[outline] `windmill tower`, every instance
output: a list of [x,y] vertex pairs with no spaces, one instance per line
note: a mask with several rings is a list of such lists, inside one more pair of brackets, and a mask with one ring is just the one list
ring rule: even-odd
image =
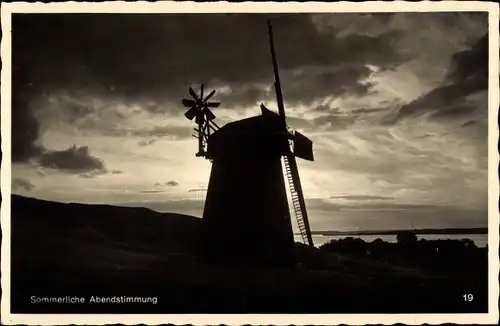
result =
[[313,245],[304,198],[297,166],[296,156],[313,162],[312,141],[298,132],[288,131],[273,41],[272,28],[269,21],[269,33],[277,99],[278,115],[261,104],[261,115],[229,123],[220,128],[214,123],[215,116],[208,107],[217,107],[220,103],[206,102],[216,91],[211,92],[207,98],[203,98],[203,84],[200,97],[190,87],[189,91],[194,100],[183,100],[183,104],[190,108],[185,115],[189,120],[196,119],[199,144],[199,150],[196,156],[202,156],[212,161],[212,166],[203,215],[200,248],[200,256],[211,262],[259,265],[292,266],[296,263],[294,240],[285,182],[288,184],[294,214],[304,242]]

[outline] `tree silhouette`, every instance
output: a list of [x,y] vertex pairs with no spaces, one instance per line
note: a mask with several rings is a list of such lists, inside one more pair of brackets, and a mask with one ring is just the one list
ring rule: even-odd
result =
[[397,234],[397,242],[400,244],[405,245],[412,244],[416,244],[418,240],[417,236],[416,236],[415,232],[411,231],[402,231]]

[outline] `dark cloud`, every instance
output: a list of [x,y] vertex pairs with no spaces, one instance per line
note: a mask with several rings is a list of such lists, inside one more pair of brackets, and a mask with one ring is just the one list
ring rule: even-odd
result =
[[[14,14],[12,19],[13,83],[12,111],[13,123],[13,161],[18,162],[40,154],[38,122],[34,118],[30,101],[37,96],[61,90],[77,90],[81,94],[91,94],[96,97],[102,96],[141,101],[146,110],[160,112],[173,109],[156,104],[167,99],[171,103],[179,103],[182,97],[188,96],[187,87],[202,82],[216,86],[230,85],[232,91],[229,95],[220,93],[223,105],[254,104],[260,99],[271,100],[273,79],[267,34],[267,19],[271,17],[274,22],[276,48],[283,77],[282,82],[285,99],[290,102],[305,102],[327,95],[339,95],[343,93],[362,94],[369,90],[369,85],[359,82],[368,75],[367,63],[388,69],[396,66],[405,60],[394,46],[398,33],[389,32],[374,36],[351,34],[341,37],[333,30],[319,32],[307,14],[50,14]],[[78,116],[88,114],[88,107],[76,105],[65,109]],[[182,137],[190,137],[187,132],[179,131]]]
[[208,190],[205,188],[201,188],[203,189],[197,188],[199,189],[191,189],[187,192],[203,192]]
[[486,34],[480,38],[478,42],[470,49],[459,52],[453,55],[450,72],[448,76],[448,79],[455,83],[462,83],[466,81],[476,82],[469,85],[472,91],[476,90],[478,88],[483,89],[487,87],[488,68],[489,64],[488,65],[489,39],[488,34]]
[[[168,136],[177,139],[181,139],[190,138],[192,133],[192,127],[182,127],[171,125],[167,125],[165,126],[156,126],[152,128],[148,129],[144,129],[125,131],[128,135],[140,137],[164,137]],[[145,142],[145,144],[150,145],[157,140],[150,140]],[[145,146],[143,143],[142,146]]]
[[300,104],[307,105],[316,100],[331,96],[341,97],[346,96],[362,96],[367,94],[371,91],[372,83],[365,81],[371,74],[371,70],[362,63],[353,64],[348,64],[340,65],[334,69],[325,71],[325,67],[318,69],[304,69],[290,76],[285,76],[283,83],[283,95],[287,102],[293,104]]
[[438,120],[447,120],[451,118],[458,117],[462,117],[460,116],[466,117],[475,111],[481,109],[475,105],[469,104],[464,101],[463,103],[459,103],[456,105],[444,108],[435,112],[431,117]]
[[[353,196],[361,198],[347,198],[340,196],[345,199],[357,200],[358,202],[351,204],[342,204],[331,202],[325,199],[319,198],[309,198],[306,200],[308,209],[315,210],[329,211],[362,210],[384,211],[399,210],[437,210],[445,208],[438,205],[401,204],[403,203],[384,202],[376,202],[368,202],[368,199],[363,196]],[[388,196],[387,200],[392,199]],[[381,200],[381,197],[376,199]],[[338,198],[337,196],[332,198]]]
[[136,129],[120,127],[115,125],[112,126],[106,123],[101,126],[99,130],[90,128],[87,128],[90,126],[78,125],[84,129],[90,129],[94,134],[99,133],[107,136],[120,137],[133,137],[150,138],[140,140],[137,144],[140,146],[147,146],[151,145],[164,137],[167,137],[171,139],[183,139],[190,138],[192,133],[193,128],[173,125],[157,126],[149,128],[140,128]]
[[23,189],[27,191],[31,191],[34,187],[35,189],[35,185],[31,183],[28,179],[20,178],[13,178],[12,181],[12,185],[11,185],[13,190],[19,190]]
[[121,127],[116,125],[120,120],[109,119],[111,120],[104,122],[98,126],[85,123],[72,123],[78,126],[81,131],[92,132],[93,135],[98,134],[115,137],[135,137],[146,138],[137,142],[137,145],[144,147],[154,144],[162,138],[167,138],[177,140],[190,138],[194,127],[188,127],[172,125],[158,126],[147,128],[140,128],[132,129],[134,128]]
[[122,174],[123,172],[124,171],[114,169],[114,170],[111,171],[112,174]]
[[[342,110],[338,107],[332,107],[322,103],[311,110],[323,114],[323,115],[312,119],[308,119],[291,116],[287,117],[287,125],[294,129],[301,129],[305,131],[312,131],[323,130],[327,131],[340,130],[347,128],[358,122],[370,117],[374,114],[386,112],[392,109],[392,106],[384,106],[369,108],[364,107],[360,108]],[[379,118],[384,118],[382,114]]]
[[62,170],[73,173],[83,173],[87,172],[98,173],[103,173],[107,172],[103,161],[102,160],[91,155],[87,146],[76,147],[75,145],[65,150],[57,151],[47,151],[40,155],[39,160],[40,165],[44,167]]
[[362,108],[343,111],[337,107],[331,107],[327,105],[320,105],[313,109],[313,111],[324,113],[322,115],[312,119],[308,119],[291,116],[287,118],[287,125],[294,129],[303,129],[304,131],[327,130],[335,130],[344,129],[350,126],[364,115],[382,112],[389,110],[390,108],[381,107],[379,108]]
[[471,120],[469,121],[468,121],[462,124],[462,127],[466,127],[473,126],[477,124],[477,121]]
[[99,175],[103,173],[97,172],[98,173],[92,172],[86,172],[88,173],[83,173],[79,174],[80,179],[81,178],[90,179],[96,178]]
[[141,191],[138,192],[142,193],[161,193],[165,191],[162,190],[145,190]]
[[[11,157],[13,162],[24,162],[38,155],[43,151],[43,147],[38,143],[39,133],[40,132],[38,122],[34,117],[30,104],[30,98],[33,94],[32,85],[26,82],[22,72],[17,71],[20,69],[13,68],[12,85],[13,92],[12,93],[12,125],[11,129],[12,135],[12,152]],[[13,49],[13,54],[17,53]]]
[[150,140],[142,140],[137,143],[140,146],[147,146],[152,144],[156,142],[158,140],[156,139],[152,139]]
[[351,113],[354,114],[358,115],[363,114],[369,114],[373,113],[384,112],[390,110],[390,107],[381,107],[377,108],[360,108],[351,110]]
[[[445,117],[449,118],[466,115],[478,109],[476,105],[468,105],[466,97],[474,93],[487,90],[488,86],[488,35],[486,34],[469,50],[459,52],[453,55],[448,75],[441,85],[412,102],[403,106],[396,117],[397,120],[405,117],[433,111],[437,111],[434,117],[439,118]],[[488,108],[478,108],[485,111]]]
[[290,116],[286,118],[288,126],[294,129],[299,129],[310,130],[312,127],[313,126],[310,120],[302,118]]
[[320,112],[339,112],[340,110],[340,108],[336,107],[331,107],[330,105],[323,104],[316,106],[313,110],[313,111]]
[[[13,37],[12,154],[14,163],[42,154],[43,149],[38,142],[40,129],[33,110],[44,110],[42,106],[32,104],[38,96],[64,90],[95,98],[115,99],[122,104],[132,100],[145,110],[156,113],[182,114],[180,99],[188,96],[187,87],[204,82],[208,89],[229,86],[230,91],[218,92],[213,99],[222,101],[221,108],[256,105],[260,102],[274,102],[273,78],[267,34],[267,18],[273,18],[276,50],[278,56],[284,97],[287,104],[301,104],[315,108],[318,100],[328,96],[360,96],[373,91],[367,79],[372,72],[371,66],[384,70],[394,69],[411,59],[407,51],[399,46],[401,32],[385,29],[371,35],[354,30],[341,34],[340,27],[319,29],[308,14],[28,14],[14,14],[12,20]],[[421,111],[431,103],[434,107],[445,106],[450,98],[465,95],[464,88],[472,92],[487,69],[487,62],[475,59],[488,48],[485,36],[485,41],[472,49],[455,54],[448,78],[448,84],[401,109],[400,117]],[[121,136],[190,138],[192,129],[178,126],[166,126],[137,130],[125,130],[118,126],[105,130],[108,135]],[[340,128],[352,122],[352,117],[339,116],[335,110],[317,107],[330,115],[311,121],[288,121],[293,128],[333,127]],[[88,130],[96,130],[95,120],[81,118],[95,114],[89,105],[78,104],[64,106],[68,114],[88,123]],[[335,21],[339,16],[335,14],[314,15],[315,20]],[[377,109],[359,108],[350,115],[373,113]],[[390,14],[371,14],[370,19],[379,17],[383,20],[396,15]],[[138,141],[141,147],[155,142],[157,138]],[[342,14],[343,19],[357,19],[358,15]],[[480,64],[480,69],[463,68]],[[442,19],[456,19],[441,13]],[[107,118],[120,120],[118,111],[116,116]]]
[[166,182],[165,184],[170,187],[175,187],[179,185],[179,183],[173,180]]
[[346,128],[351,125],[356,119],[356,115],[345,114],[341,115],[337,114],[331,114],[316,118],[311,121],[312,125],[316,127],[315,129],[320,128],[327,129],[333,129],[333,130]]
[[392,197],[383,196],[365,195],[346,195],[344,196],[331,196],[330,199],[342,199],[358,201],[369,200],[392,200],[396,198]]

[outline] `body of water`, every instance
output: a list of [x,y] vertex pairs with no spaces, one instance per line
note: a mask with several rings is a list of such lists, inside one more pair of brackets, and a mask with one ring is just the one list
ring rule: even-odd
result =
[[[477,247],[486,247],[488,240],[488,234],[461,234],[457,235],[451,234],[421,234],[417,235],[418,239],[435,240],[443,240],[450,239],[455,240],[468,239],[473,240]],[[332,239],[340,239],[350,237],[363,239],[366,242],[371,242],[378,238],[379,238],[387,242],[397,242],[397,235],[349,235],[331,236],[313,235],[313,241],[315,246],[318,247],[322,245]],[[300,235],[294,235],[295,241],[302,242],[302,239]]]

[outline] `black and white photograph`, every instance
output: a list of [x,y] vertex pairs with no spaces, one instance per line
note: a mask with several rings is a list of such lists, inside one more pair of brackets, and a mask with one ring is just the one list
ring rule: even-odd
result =
[[[244,315],[282,316],[285,324],[301,324],[293,319],[304,315],[323,316],[322,324],[349,323],[336,315],[352,316],[371,324],[384,323],[375,316],[393,316],[393,322],[410,323],[442,314],[442,322],[457,322],[453,316],[470,317],[472,322],[498,322],[498,36],[498,5],[461,1],[457,3],[406,3],[408,9],[387,3],[306,5],[270,4],[133,3],[11,4],[2,7],[2,281],[2,323],[13,324],[17,315],[46,317],[64,314],[73,325],[88,316],[115,315],[113,321],[123,323],[132,315],[206,315],[199,322],[221,324],[216,315],[241,315],[240,324],[252,324]],[[315,324],[313,316],[301,323]]]

